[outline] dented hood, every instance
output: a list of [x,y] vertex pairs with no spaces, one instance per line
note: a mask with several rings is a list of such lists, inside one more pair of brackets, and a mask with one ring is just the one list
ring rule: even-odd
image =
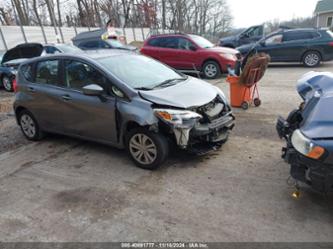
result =
[[319,94],[328,94],[333,92],[333,73],[327,72],[310,72],[306,74],[298,81],[297,88],[297,90],[300,95],[303,99],[304,100],[310,100],[316,93]]
[[299,82],[297,86],[297,90],[306,103],[306,106],[303,112],[303,118],[304,120],[301,127],[302,132],[309,138],[316,139],[333,138],[333,116],[332,112],[333,102],[333,73],[325,73],[311,72],[303,76],[303,77]]
[[198,107],[206,104],[213,100],[219,93],[217,88],[201,80],[192,77],[188,77],[186,81],[176,84],[176,85],[160,89],[149,91],[140,91],[140,95],[145,99],[150,101],[156,104],[174,107],[186,109],[192,107]]
[[20,59],[27,59],[37,57],[41,55],[43,51],[43,47],[41,44],[37,43],[27,43],[25,44],[21,44],[7,51],[3,56],[1,64],[3,64],[9,61]]

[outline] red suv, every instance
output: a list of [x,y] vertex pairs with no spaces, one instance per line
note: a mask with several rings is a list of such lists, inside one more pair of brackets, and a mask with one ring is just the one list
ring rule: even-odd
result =
[[156,35],[152,36],[146,40],[142,49],[141,48],[141,53],[154,58],[178,70],[186,72],[201,72],[206,78],[213,79],[219,77],[222,72],[227,72],[228,64],[233,68],[237,60],[240,59],[240,53],[234,49],[222,47],[218,47],[211,43],[211,42],[200,36],[183,34],[165,34],[163,35]]

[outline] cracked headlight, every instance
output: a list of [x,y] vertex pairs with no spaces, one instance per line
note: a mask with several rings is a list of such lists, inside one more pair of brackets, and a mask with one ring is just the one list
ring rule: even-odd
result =
[[314,144],[311,140],[304,136],[300,130],[298,129],[297,131],[296,129],[292,135],[291,140],[293,146],[298,152],[307,157],[314,159],[320,159],[323,155],[325,153],[325,149],[321,147]]
[[195,112],[184,110],[163,109],[155,109],[154,111],[156,116],[165,122],[176,126],[181,126],[188,122],[185,121],[198,120],[202,118],[202,116],[201,115]]

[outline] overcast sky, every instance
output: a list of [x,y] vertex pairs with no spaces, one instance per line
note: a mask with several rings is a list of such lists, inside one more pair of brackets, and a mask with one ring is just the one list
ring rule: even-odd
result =
[[260,24],[266,21],[277,19],[284,20],[288,20],[294,17],[307,17],[312,15],[316,5],[317,0],[228,0],[234,19],[234,24],[235,28],[246,27],[253,25]]

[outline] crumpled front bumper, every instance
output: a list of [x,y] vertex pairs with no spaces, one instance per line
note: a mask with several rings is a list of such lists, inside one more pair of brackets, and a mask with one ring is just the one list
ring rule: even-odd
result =
[[293,178],[298,181],[305,183],[309,185],[315,190],[321,192],[326,192],[333,191],[333,165],[327,164],[321,161],[308,158],[297,151],[292,145],[290,137],[293,131],[291,131],[288,122],[282,118],[279,118],[276,125],[276,128],[280,138],[285,138],[287,143],[286,146],[282,148],[282,157],[287,163],[291,165],[290,173]]
[[210,123],[205,124],[201,124],[197,121],[192,127],[182,127],[174,128],[173,131],[175,135],[176,141],[178,146],[191,152],[197,154],[204,154],[212,150],[219,148],[228,138],[229,132],[233,129],[235,117],[234,117],[231,112],[223,116],[214,120]]

